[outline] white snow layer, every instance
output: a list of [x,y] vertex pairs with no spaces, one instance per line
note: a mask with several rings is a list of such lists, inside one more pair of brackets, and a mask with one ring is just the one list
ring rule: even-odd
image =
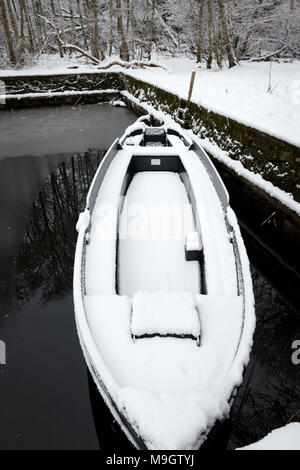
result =
[[[198,141],[201,146],[214,157],[221,161],[232,169],[236,173],[255,185],[277,200],[282,204],[286,206],[300,216],[300,203],[294,200],[293,195],[282,190],[263,178],[260,174],[252,172],[244,167],[241,162],[233,160],[230,156],[229,153],[221,149],[214,143],[210,142],[207,138],[201,139],[191,131],[187,131],[187,136],[193,136],[193,139]],[[142,102],[126,91],[120,93],[135,104],[144,109],[146,113],[152,115],[159,121],[163,123],[172,123],[176,125],[175,121],[168,115],[161,111],[157,111],[152,105]]]
[[294,422],[283,427],[273,430],[262,439],[254,443],[235,450],[300,450],[300,423]]
[[192,232],[187,232],[186,235],[186,244],[185,242],[186,250],[189,251],[201,251],[203,247],[201,242],[199,234],[195,231]]
[[149,171],[137,173],[134,177],[127,191],[120,219],[119,256],[119,293],[132,296],[137,291],[144,290],[153,292],[159,290],[200,292],[200,270],[198,261],[186,261],[184,245],[186,232],[195,231],[195,226],[191,206],[189,202],[186,190],[178,174],[172,172]]
[[[83,237],[89,221],[88,214],[81,217],[74,269],[74,292],[78,333],[88,364],[92,364],[121,412],[125,414],[135,430],[144,440],[149,449],[195,449],[204,441],[207,433],[216,421],[227,415],[232,390],[241,383],[244,365],[248,362],[255,322],[253,292],[247,256],[234,213],[228,207],[228,218],[235,232],[240,252],[245,289],[244,298],[237,295],[234,257],[231,244],[226,230],[223,211],[210,180],[198,159],[192,153],[180,148],[180,156],[194,188],[206,261],[207,282],[209,295],[195,295],[196,305],[199,316],[201,341],[200,348],[195,340],[170,337],[141,338],[135,341],[131,338],[132,302],[128,296],[115,295],[116,246],[118,203],[121,188],[131,157],[129,147],[119,153],[108,170],[100,189],[92,219],[92,230],[87,248],[86,269],[87,294],[82,300],[80,275]],[[102,202],[113,207],[112,218],[106,223],[110,229],[110,238],[102,240],[103,224],[101,218]],[[158,150],[148,148],[153,154]],[[98,380],[98,387],[103,392]]]
[[221,149],[215,144],[211,142],[207,138],[203,139],[196,138],[198,142],[207,152],[230,168],[236,173],[264,191],[272,197],[280,201],[280,203],[287,207],[300,216],[300,203],[294,200],[293,195],[275,186],[270,182],[263,179],[263,177],[259,174],[252,172],[244,167],[240,161],[236,161],[229,157],[228,152]]
[[[225,68],[221,70],[207,70],[204,65],[199,66],[195,61],[185,57],[175,58],[160,56],[155,60],[165,68],[152,68],[128,70],[118,66],[111,67],[108,71],[121,71],[142,80],[153,84],[186,98],[188,94],[191,72],[197,70],[192,101],[211,111],[216,112],[298,146],[300,145],[300,135],[299,131],[300,121],[300,61],[286,62],[273,62],[270,69],[270,62],[252,62],[241,61],[240,65],[229,69]],[[28,69],[0,71],[0,77],[23,76],[72,74],[85,73],[107,73],[98,69],[96,65],[86,65],[73,58],[60,59],[58,55],[43,54],[36,65]],[[105,62],[114,61],[113,56]],[[270,83],[272,92],[267,92]],[[269,77],[271,73],[271,84]]]
[[116,396],[119,408],[126,413],[138,432],[147,442],[149,448],[168,449],[184,449],[197,447],[205,438],[200,434],[206,432],[207,425],[212,426],[215,419],[228,412],[229,407],[224,395],[223,382],[232,363],[240,339],[242,301],[242,297],[220,297],[197,295],[196,299],[201,325],[201,343],[200,348],[193,339],[165,338],[146,338],[133,341],[131,337],[131,303],[127,296],[103,295],[101,296],[85,296],[84,301],[90,328],[99,351],[110,371],[120,387]]
[[300,70],[300,61],[295,61],[291,63],[275,62],[271,64],[271,92],[267,92],[269,83],[270,63],[266,62],[251,62],[241,61],[240,65],[230,69],[216,70],[208,70],[187,58],[168,58],[160,57],[157,61],[168,69],[156,68],[126,70],[125,73],[176,94],[183,98],[187,98],[192,70],[196,70],[196,75],[192,101],[204,107],[209,111],[213,111],[298,146],[300,145],[300,82],[299,78]]
[[83,95],[102,95],[109,94],[118,93],[118,90],[112,89],[105,90],[87,90],[81,91],[69,90],[61,92],[56,92],[52,91],[46,92],[26,93],[22,94],[10,94],[0,95],[0,100],[18,99],[19,100],[31,98],[49,98],[69,96],[77,96],[79,97]]
[[116,249],[117,230],[117,226],[120,192],[131,157],[131,153],[127,152],[125,148],[113,160],[109,168],[99,191],[92,217],[92,223],[90,235],[90,242],[87,248],[86,261],[88,268],[86,272],[86,278],[87,294],[96,294],[103,293],[110,294],[115,292]]
[[145,335],[191,335],[195,338],[200,337],[200,324],[196,306],[195,297],[189,292],[156,292],[152,293],[144,292],[138,292],[133,297],[131,325],[131,331],[133,335],[137,337]]

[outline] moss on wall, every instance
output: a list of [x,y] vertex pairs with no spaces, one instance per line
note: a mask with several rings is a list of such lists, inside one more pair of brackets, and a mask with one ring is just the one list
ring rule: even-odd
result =
[[111,72],[97,72],[99,73],[79,74],[43,75],[37,76],[25,76],[1,77],[1,80],[5,82],[6,94],[18,94],[51,92],[76,91],[98,90],[115,89],[119,90],[124,89],[124,79],[122,74]]
[[[294,146],[216,113],[212,112],[192,102],[185,120],[190,128],[202,138],[206,137],[217,144],[220,148],[228,152],[231,158],[242,162],[244,167],[260,175],[282,189],[293,194],[296,200],[300,201],[300,187],[299,183],[300,171],[300,149]],[[38,93],[51,91],[56,92],[70,91],[101,90],[113,89],[122,90],[126,89],[143,102],[148,102],[157,109],[176,118],[179,106],[185,107],[186,103],[177,96],[158,87],[119,72],[94,72],[85,74],[75,73],[55,75],[1,77],[6,87],[6,93],[12,94]],[[19,103],[17,107],[26,107],[26,103],[23,99],[23,104]]]

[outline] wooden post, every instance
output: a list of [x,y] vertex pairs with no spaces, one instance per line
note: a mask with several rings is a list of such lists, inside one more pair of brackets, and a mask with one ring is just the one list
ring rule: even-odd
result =
[[189,109],[191,97],[192,97],[193,90],[195,79],[196,71],[193,71],[191,76],[187,102],[186,103],[185,108],[183,108],[183,101],[185,100],[180,100],[180,102],[177,114],[177,120],[181,125],[186,127],[187,128],[189,127],[190,115]]
[[189,91],[188,95],[187,106],[189,106],[191,98],[193,91],[194,84],[195,80],[196,71],[193,71],[191,77]]

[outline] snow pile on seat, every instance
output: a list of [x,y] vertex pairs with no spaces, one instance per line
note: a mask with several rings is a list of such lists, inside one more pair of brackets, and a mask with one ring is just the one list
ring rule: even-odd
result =
[[300,423],[294,422],[282,427],[274,430],[268,434],[262,439],[254,443],[235,450],[300,450]]
[[185,292],[157,292],[153,293],[143,292],[139,292],[133,296],[133,306],[131,324],[131,330],[133,335],[137,337],[148,335],[161,335],[192,336],[197,339],[200,335],[200,324],[195,301],[195,295]]
[[[201,277],[199,263],[192,261],[187,262],[185,256],[185,234],[196,230],[192,209],[186,189],[179,175],[173,172],[163,171],[146,171],[135,174],[128,188],[123,205],[119,223],[118,274],[118,281],[119,293],[131,296],[140,291],[156,292],[161,291],[185,291],[199,294],[201,282]],[[160,154],[153,151],[155,156]]]
[[188,251],[201,251],[203,248],[202,241],[198,233],[199,232],[193,231],[195,232],[188,232],[186,235],[186,244],[185,244],[187,252]]
[[239,342],[242,323],[243,300],[241,296],[234,297],[199,295],[195,296],[198,309],[201,328],[201,343],[199,348],[193,339],[172,337],[155,337],[144,340],[133,341],[131,334],[131,301],[127,296],[109,295],[88,295],[83,298],[89,327],[101,356],[120,387],[129,387],[166,393],[206,391],[219,389],[224,384],[224,379],[231,367]]

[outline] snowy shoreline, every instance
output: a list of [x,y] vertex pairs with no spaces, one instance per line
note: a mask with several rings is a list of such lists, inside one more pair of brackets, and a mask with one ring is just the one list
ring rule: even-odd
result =
[[[188,77],[187,72],[181,75],[177,69],[180,64],[188,64],[188,67],[195,67],[195,63],[187,59],[168,59],[175,68],[175,73],[170,71],[170,62],[169,69],[160,69],[125,70],[118,66],[114,66],[108,71],[99,71],[95,67],[80,65],[76,69],[72,70],[66,68],[66,64],[53,66],[51,72],[51,76],[68,74],[72,75],[85,74],[105,74],[111,72],[123,73],[145,83],[150,83],[164,90],[168,90],[180,97],[186,98],[185,92],[187,87],[183,85],[183,79],[188,86]],[[228,152],[221,149],[206,138],[199,141],[203,148],[215,158],[227,166],[239,176],[247,180],[277,200],[286,207],[298,215],[300,215],[300,204],[295,200],[291,194],[279,188],[263,178],[259,173],[254,173],[243,166],[241,162],[231,158]],[[58,91],[49,91],[34,93],[0,95],[0,101],[3,100],[15,99],[20,100],[24,99],[45,98],[71,96],[107,94],[114,93],[123,96],[139,107],[143,109],[154,116],[162,122],[170,120],[170,116],[161,112],[156,110],[153,106],[143,103],[127,91],[120,91],[116,89],[102,90],[97,89],[80,91],[74,90]],[[20,77],[49,76],[49,68],[34,68],[27,70],[22,70],[9,74],[10,71],[0,71],[0,77]],[[210,77],[213,81],[215,77],[221,77],[222,74],[228,76],[232,71],[225,70],[217,72],[200,70],[200,73]],[[289,142],[298,146],[300,142],[300,136],[299,131],[295,139],[283,139],[285,142]],[[292,64],[277,64],[279,67],[288,65],[300,70],[300,62],[296,62]],[[251,122],[244,123],[235,117],[236,121],[258,130],[258,126],[254,126]],[[197,90],[192,101],[199,106],[205,105],[197,101]],[[295,103],[293,108],[299,111],[299,125],[300,123],[300,104]],[[171,77],[175,75],[179,81],[172,82]],[[275,137],[282,139],[277,132],[272,132]],[[168,77],[168,86],[165,86],[165,78],[162,77]],[[273,135],[264,129],[260,129],[260,131]],[[178,83],[182,83],[180,90],[178,91]],[[244,69],[244,65],[236,68]],[[257,107],[257,102],[254,102],[254,107]],[[212,108],[206,104],[206,109]],[[221,109],[220,114],[224,115]],[[298,116],[296,112],[295,120]],[[164,63],[167,68],[168,64]]]
[[[199,106],[267,134],[291,144],[300,147],[300,60],[292,63],[273,63],[270,70],[270,63],[251,63],[243,62],[232,69],[214,70],[206,70],[188,58],[175,58],[157,57],[155,62],[164,68],[126,69],[116,65],[106,70],[99,70],[98,66],[83,65],[70,62],[62,62],[55,56],[50,62],[46,60],[29,69],[15,70],[0,70],[0,79],[43,76],[49,75],[53,76],[85,74],[105,74],[111,72],[120,72],[175,94],[181,98],[186,100],[188,91],[191,72],[196,69],[196,76],[192,102]],[[266,92],[270,81],[270,92]]]
[[[296,215],[300,216],[300,204],[295,200],[291,194],[275,186],[269,181],[263,179],[261,175],[250,171],[243,166],[241,162],[231,159],[227,152],[220,149],[217,145],[212,143],[207,139],[201,139],[193,134],[193,137],[197,139],[200,145],[208,152],[231,169],[239,176],[244,178],[265,192],[271,197],[275,199],[280,203],[295,213]],[[157,120],[163,122],[168,122],[172,121],[176,125],[172,118],[161,111],[157,111],[153,106],[142,102],[127,91],[123,91],[121,94],[137,106],[145,110],[145,112],[153,116]]]

